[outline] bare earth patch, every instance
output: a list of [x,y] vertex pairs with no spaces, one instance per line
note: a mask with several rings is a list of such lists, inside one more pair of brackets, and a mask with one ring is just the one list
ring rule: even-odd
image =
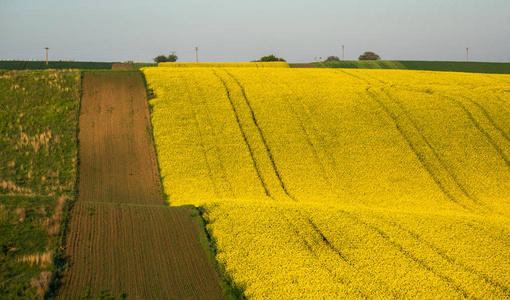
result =
[[129,299],[220,299],[225,298],[219,284],[219,278],[200,244],[198,237],[199,228],[186,207],[164,207],[155,154],[152,142],[146,94],[140,72],[86,72],[83,78],[83,93],[80,120],[80,168],[79,195],[70,217],[64,250],[70,261],[70,268],[64,275],[58,298],[65,299],[76,298],[81,296],[92,297],[105,293],[114,297],[125,295]]

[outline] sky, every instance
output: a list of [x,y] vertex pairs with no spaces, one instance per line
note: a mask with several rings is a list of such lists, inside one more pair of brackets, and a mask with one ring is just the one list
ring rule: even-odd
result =
[[470,61],[510,62],[510,0],[257,0],[44,0],[0,0],[0,59],[45,60],[45,47],[49,47],[50,60],[98,61],[119,62],[129,61],[150,62],[158,55],[170,55],[174,50],[179,62],[195,62],[197,46],[199,62],[238,62],[256,60],[263,56],[272,54],[292,62],[312,62],[333,55],[342,58],[342,44],[345,50],[345,60],[355,60],[366,51],[373,51],[385,60],[416,60],[465,61],[468,47]]

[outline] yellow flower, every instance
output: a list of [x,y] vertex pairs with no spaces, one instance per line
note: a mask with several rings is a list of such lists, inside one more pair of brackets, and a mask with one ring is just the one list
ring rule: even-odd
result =
[[168,68],[143,68],[149,87],[156,95],[150,102],[156,149],[165,191],[172,205],[192,204],[203,207],[210,232],[218,247],[217,258],[237,284],[245,288],[245,295],[254,299],[435,298],[468,298],[501,299],[510,297],[510,184],[510,75],[497,75],[391,70],[354,70],[267,68]]

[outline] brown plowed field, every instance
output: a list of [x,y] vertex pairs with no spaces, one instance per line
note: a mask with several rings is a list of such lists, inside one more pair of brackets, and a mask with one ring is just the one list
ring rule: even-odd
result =
[[112,66],[112,70],[131,70],[135,69],[135,68],[133,64],[123,63],[114,63]]
[[224,299],[223,294],[219,284],[220,280],[199,242],[198,235],[199,228],[186,207],[165,207],[161,191],[158,172],[151,135],[146,95],[141,76],[139,72],[85,72],[82,80],[83,92],[80,120],[80,175],[78,200],[72,210],[65,242],[65,251],[71,267],[63,276],[58,298],[73,299],[83,296],[94,298],[104,292],[114,297],[124,293],[128,299]]
[[80,166],[79,199],[84,201],[115,202],[147,204],[163,204],[162,192],[160,187],[155,154],[153,149],[145,88],[139,72],[86,72],[83,78],[82,84],[83,92],[81,109],[79,138],[80,148]]

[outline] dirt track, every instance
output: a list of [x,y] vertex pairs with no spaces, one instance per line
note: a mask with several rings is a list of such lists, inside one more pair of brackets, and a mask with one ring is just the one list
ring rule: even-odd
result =
[[78,201],[72,211],[68,226],[65,247],[66,254],[69,258],[70,268],[64,275],[58,297],[64,299],[75,298],[88,295],[94,297],[103,292],[115,297],[125,292],[128,299],[224,299],[219,283],[219,279],[198,240],[198,226],[189,214],[188,209],[181,207],[165,207],[164,203],[150,130],[149,116],[145,90],[140,73],[136,72],[85,72],[82,83],[83,91],[80,121],[80,176]]

